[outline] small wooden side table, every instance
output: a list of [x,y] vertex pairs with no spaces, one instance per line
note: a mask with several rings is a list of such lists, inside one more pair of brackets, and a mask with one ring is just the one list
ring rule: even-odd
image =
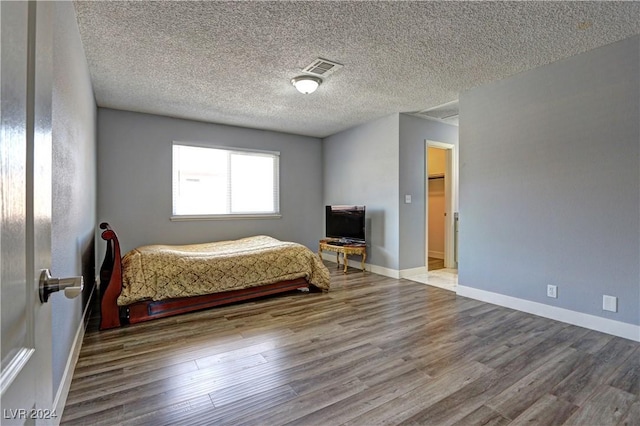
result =
[[319,247],[318,254],[322,259],[322,251],[331,251],[336,252],[336,260],[339,267],[340,263],[340,253],[343,253],[344,268],[343,273],[347,273],[348,261],[348,255],[358,255],[362,256],[361,261],[361,268],[363,272],[365,272],[366,248],[366,244],[353,243],[349,243],[345,245],[335,245],[331,243],[337,240],[324,239],[319,241]]

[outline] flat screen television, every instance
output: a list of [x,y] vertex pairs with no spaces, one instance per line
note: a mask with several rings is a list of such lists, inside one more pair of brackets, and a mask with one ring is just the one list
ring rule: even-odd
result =
[[337,238],[344,241],[365,242],[365,206],[341,205],[334,205],[332,206],[326,206],[325,216],[326,220],[326,236],[330,238]]

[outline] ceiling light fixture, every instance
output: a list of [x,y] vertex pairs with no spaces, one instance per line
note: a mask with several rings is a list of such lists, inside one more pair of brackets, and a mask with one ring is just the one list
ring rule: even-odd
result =
[[310,76],[299,76],[291,80],[292,83],[299,92],[305,94],[309,94],[314,92],[318,88],[322,81],[321,79],[316,77]]

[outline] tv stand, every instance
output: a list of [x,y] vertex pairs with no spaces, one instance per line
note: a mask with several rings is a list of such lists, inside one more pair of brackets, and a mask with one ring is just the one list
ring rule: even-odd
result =
[[342,253],[344,265],[343,273],[347,274],[348,260],[348,255],[358,255],[362,256],[361,261],[361,268],[364,273],[365,271],[366,249],[366,243],[357,243],[340,240],[324,239],[319,241],[319,247],[318,254],[322,259],[322,251],[329,251],[336,252],[336,261],[339,267],[340,265],[340,253]]

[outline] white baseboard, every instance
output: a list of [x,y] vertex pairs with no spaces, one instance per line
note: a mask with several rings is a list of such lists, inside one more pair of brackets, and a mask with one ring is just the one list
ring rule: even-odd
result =
[[[365,270],[381,275],[398,279],[427,273],[428,268],[426,266],[402,270],[398,270],[365,263]],[[361,262],[358,260],[348,259],[348,266],[358,269],[361,269]],[[323,252],[321,257],[325,260],[335,262],[336,258],[335,254]]]
[[412,277],[413,276],[427,274],[429,269],[425,266],[422,267],[419,267],[415,268],[400,270],[399,273],[399,277],[402,278]]
[[[635,341],[640,342],[640,326],[626,323],[562,308],[500,294],[465,286],[457,285],[457,291],[458,295],[536,315],[620,337]],[[374,265],[365,264],[365,270],[392,278],[403,278],[427,273],[427,267],[421,267],[402,270],[397,270]],[[360,269],[360,261],[348,260],[349,266]],[[327,260],[335,262],[335,257],[323,252],[322,257]]]
[[72,346],[72,349],[69,355],[62,378],[53,403],[53,408],[57,416],[55,419],[55,426],[59,425],[65,406],[74,372],[79,356],[85,332],[85,328],[92,303],[92,299],[97,287],[97,283],[93,287],[86,306],[85,306],[81,320],[78,326]]
[[384,267],[383,267],[376,265],[369,265],[368,268],[371,272],[388,277],[393,278],[399,279],[400,277],[400,273],[401,271]]
[[436,251],[429,251],[428,253],[428,257],[439,259],[445,259],[445,254],[444,252]]
[[458,285],[457,292],[458,295],[505,307],[570,324],[613,335],[635,341],[640,342],[640,326],[626,323],[592,315],[531,301],[491,292],[470,287]]

